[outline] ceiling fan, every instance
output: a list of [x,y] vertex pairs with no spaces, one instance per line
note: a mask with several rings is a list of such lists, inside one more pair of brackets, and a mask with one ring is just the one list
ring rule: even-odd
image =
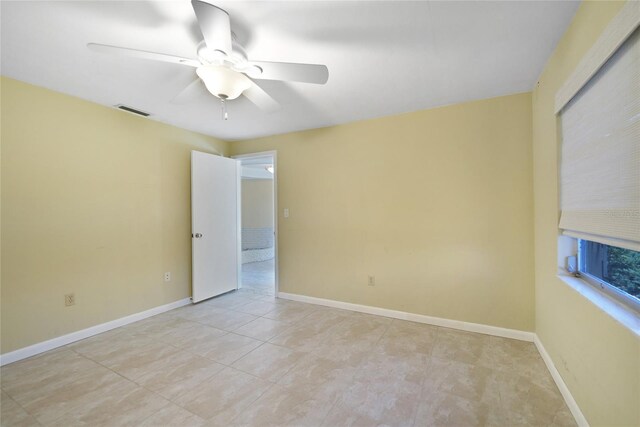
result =
[[254,79],[290,81],[320,84],[325,84],[328,79],[328,68],[324,65],[258,61],[249,60],[243,48],[237,41],[231,29],[229,15],[225,10],[201,0],[192,0],[191,3],[204,39],[197,47],[197,59],[184,58],[165,54],[95,43],[90,43],[86,46],[96,52],[124,55],[151,60],[181,64],[195,68],[198,78],[182,92],[187,91],[201,80],[209,92],[221,100],[223,119],[227,119],[225,101],[235,99],[243,95],[260,108],[268,112],[277,110],[281,107],[273,98],[255,83]]

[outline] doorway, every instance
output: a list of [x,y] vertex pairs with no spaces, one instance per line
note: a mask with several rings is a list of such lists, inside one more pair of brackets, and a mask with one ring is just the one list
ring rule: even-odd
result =
[[233,157],[240,162],[241,172],[241,210],[240,214],[241,232],[240,278],[239,287],[246,291],[264,295],[277,295],[277,250],[276,163],[276,152],[264,152]]

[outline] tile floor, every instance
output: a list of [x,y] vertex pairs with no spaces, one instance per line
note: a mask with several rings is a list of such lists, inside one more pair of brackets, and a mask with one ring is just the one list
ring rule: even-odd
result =
[[1,368],[1,426],[49,425],[54,426],[375,426],[461,426],[484,425],[505,426],[528,425],[545,426],[576,425],[533,344],[295,302],[242,290],[192,306],[180,308]]
[[275,266],[274,259],[259,262],[247,263],[242,265],[241,279],[242,283],[241,288],[247,291],[269,295],[274,295],[275,291]]

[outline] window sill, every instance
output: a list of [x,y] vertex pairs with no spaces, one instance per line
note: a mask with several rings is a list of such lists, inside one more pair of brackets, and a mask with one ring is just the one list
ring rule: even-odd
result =
[[598,308],[622,325],[631,331],[638,337],[640,337],[640,316],[630,308],[609,297],[596,289],[591,285],[583,280],[563,272],[559,272],[558,278],[594,304]]

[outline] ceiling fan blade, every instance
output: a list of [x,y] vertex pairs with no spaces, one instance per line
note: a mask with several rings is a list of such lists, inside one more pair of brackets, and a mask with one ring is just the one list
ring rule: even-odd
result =
[[167,62],[197,67],[201,65],[199,61],[191,59],[170,55],[140,50],[94,43],[88,43],[87,47],[96,52],[111,54],[122,55],[145,59]]
[[319,84],[325,84],[328,80],[329,74],[328,69],[325,65],[276,62],[256,61],[250,61],[250,64],[262,68],[262,74],[252,77],[258,79],[292,81]]
[[207,46],[209,49],[221,51],[228,55],[232,53],[232,40],[230,23],[230,19],[227,12],[209,3],[198,0],[192,0],[192,6],[196,15],[201,31]]
[[267,112],[274,112],[281,109],[280,104],[254,82],[253,81],[251,87],[243,92],[243,95],[249,99],[253,103],[261,109]]
[[193,102],[206,93],[207,93],[203,83],[201,79],[197,77],[194,81],[193,81],[180,92],[172,99],[171,98],[170,103],[174,104],[179,105],[187,104]]

